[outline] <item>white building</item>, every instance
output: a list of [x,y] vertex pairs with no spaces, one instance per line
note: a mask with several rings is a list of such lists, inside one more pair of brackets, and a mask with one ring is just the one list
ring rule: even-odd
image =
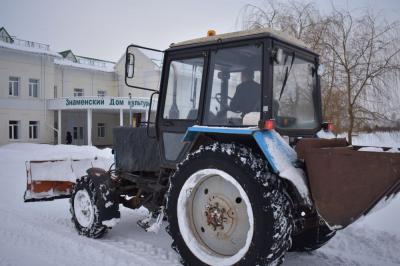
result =
[[[15,142],[55,143],[65,143],[67,131],[72,134],[72,144],[112,145],[112,128],[117,126],[130,124],[129,117],[132,112],[132,125],[146,120],[149,101],[149,93],[127,87],[124,80],[125,55],[116,63],[82,56],[78,56],[69,50],[58,53],[51,50],[49,45],[18,39],[10,35],[4,28],[0,28],[0,145]],[[148,85],[153,86],[158,82],[159,68],[155,63],[138,50],[135,59],[139,68],[138,81],[142,87]],[[132,99],[128,100],[130,92]],[[132,103],[131,110],[128,102]]]

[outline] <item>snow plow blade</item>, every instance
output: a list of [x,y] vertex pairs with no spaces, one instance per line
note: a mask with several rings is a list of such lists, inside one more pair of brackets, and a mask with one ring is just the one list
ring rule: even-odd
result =
[[50,201],[55,199],[68,198],[71,196],[72,189],[76,179],[85,175],[87,170],[94,167],[98,167],[104,169],[108,169],[113,161],[97,157],[93,159],[88,159],[74,160],[70,159],[62,160],[55,160],[29,161],[25,162],[27,178],[27,187],[24,196],[24,202],[45,201]]
[[[299,157],[304,158],[306,166],[311,194],[318,212],[331,228],[337,229],[346,227],[363,215],[365,215],[379,202],[393,197],[400,192],[400,156],[399,149],[391,149],[389,153],[387,148],[371,148],[347,146],[346,141],[337,139],[329,140],[316,139],[310,140],[304,139],[299,142]],[[372,150],[376,150],[381,149],[380,153]]]

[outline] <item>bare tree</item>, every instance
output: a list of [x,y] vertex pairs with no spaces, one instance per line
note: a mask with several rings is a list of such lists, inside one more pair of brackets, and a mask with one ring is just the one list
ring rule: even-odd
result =
[[338,88],[336,82],[336,70],[337,60],[332,56],[332,52],[324,46],[326,36],[330,22],[330,17],[326,16],[321,16],[314,3],[309,1],[308,2],[292,0],[283,2],[279,0],[266,0],[259,6],[250,4],[245,5],[240,16],[242,28],[247,29],[267,27],[282,31],[296,38],[300,39],[312,49],[321,55],[321,63],[326,64],[326,70],[322,78],[323,106],[323,115],[324,119],[334,122],[336,128],[340,130],[343,126],[343,119],[340,119],[343,113],[343,100],[342,93]]
[[346,10],[340,10],[334,9],[326,40],[324,44],[333,53],[333,60],[337,61],[336,76],[335,74],[336,85],[340,87],[345,91],[345,95],[348,119],[348,142],[352,143],[352,135],[355,127],[359,124],[368,120],[381,119],[386,118],[386,115],[374,109],[371,103],[371,99],[377,99],[384,97],[386,93],[386,86],[383,78],[389,74],[397,74],[400,69],[399,61],[397,60],[400,49],[398,43],[399,40],[397,32],[399,26],[398,22],[391,23],[387,23],[378,19],[376,15],[367,11],[363,15],[355,17],[353,14]]
[[259,6],[251,4],[246,4],[242,9],[241,13],[238,18],[237,23],[241,23],[240,27],[244,29],[254,29],[266,27],[272,28],[279,29],[278,19],[281,15],[282,10],[283,8],[281,3],[275,0],[266,0]]
[[327,28],[327,23],[320,15],[313,2],[301,1],[293,0],[284,2],[277,0],[264,0],[260,6],[249,4],[244,6],[239,17],[242,29],[250,29],[266,27],[273,28],[287,33],[298,39],[302,40],[312,48],[317,50],[321,47],[322,37]]

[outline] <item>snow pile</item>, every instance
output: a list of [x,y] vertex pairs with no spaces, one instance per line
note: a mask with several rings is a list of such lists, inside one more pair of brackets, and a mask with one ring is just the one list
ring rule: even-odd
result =
[[90,168],[95,167],[108,170],[114,161],[112,159],[100,158],[96,157],[92,159],[82,159],[76,162],[74,159],[68,158],[64,160],[56,161],[49,161],[37,163],[35,162],[30,162],[30,168],[32,180],[39,181],[68,181],[75,182],[76,179],[83,176],[87,174],[86,170]]
[[26,161],[35,160],[63,160],[69,158],[78,159],[85,159],[89,158],[100,157],[112,159],[113,157],[112,153],[110,148],[100,150],[93,146],[90,147],[86,146],[62,145],[37,144],[29,143],[15,143],[6,145],[0,147],[1,153],[8,158]]
[[335,134],[334,134],[330,131],[326,131],[322,129],[316,133],[317,137],[323,139],[331,139],[336,138]]
[[119,218],[113,218],[109,220],[102,221],[102,224],[106,226],[111,228],[116,226],[120,220]]
[[[354,136],[353,137],[353,145],[364,146],[392,147],[399,148],[400,148],[400,132],[396,131],[398,132],[384,132],[364,133],[360,133]],[[338,138],[347,138],[347,134],[338,134]]]

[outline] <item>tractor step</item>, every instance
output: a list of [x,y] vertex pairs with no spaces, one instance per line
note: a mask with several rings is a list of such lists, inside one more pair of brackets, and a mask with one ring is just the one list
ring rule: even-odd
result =
[[163,221],[165,213],[165,207],[163,206],[161,206],[159,210],[156,213],[157,217],[155,219],[154,216],[155,216],[153,212],[149,212],[145,217],[137,222],[137,224],[147,232],[159,233],[158,232],[159,230]]

